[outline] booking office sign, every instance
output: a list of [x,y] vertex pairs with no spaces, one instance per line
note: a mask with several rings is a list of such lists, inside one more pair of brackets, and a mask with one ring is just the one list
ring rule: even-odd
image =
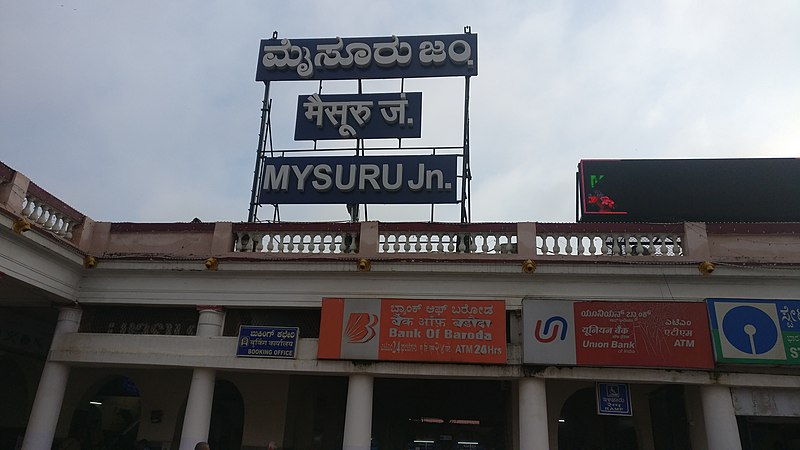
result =
[[715,299],[710,297],[707,301],[716,360],[722,363],[751,364],[800,365],[800,300]]

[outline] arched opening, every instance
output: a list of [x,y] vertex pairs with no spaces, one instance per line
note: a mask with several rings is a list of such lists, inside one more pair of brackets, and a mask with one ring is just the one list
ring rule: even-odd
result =
[[595,388],[585,388],[577,391],[570,396],[563,405],[558,421],[558,450],[637,450],[638,446],[635,426],[632,417],[598,415]]
[[28,396],[26,380],[24,374],[16,362],[0,353],[0,400],[4,407],[0,408],[0,448],[16,448],[17,443],[23,434],[27,422],[28,404]]
[[[214,394],[209,429],[208,443],[213,450],[239,450],[241,446],[244,424],[244,401],[239,391],[234,384],[229,381],[217,379],[215,383]],[[186,410],[187,401],[185,399],[179,411],[172,442],[172,448],[177,448],[180,444]]]
[[239,450],[241,446],[244,423],[244,404],[242,396],[234,384],[225,380],[216,380],[215,386],[208,441],[212,450]]
[[75,448],[79,445],[82,450],[96,450],[113,448],[120,450],[132,450],[136,448],[136,440],[140,421],[141,405],[139,389],[131,379],[123,376],[115,376],[103,384],[95,392],[83,398],[89,398],[74,411],[70,426],[69,437],[66,441],[62,443],[63,448]]

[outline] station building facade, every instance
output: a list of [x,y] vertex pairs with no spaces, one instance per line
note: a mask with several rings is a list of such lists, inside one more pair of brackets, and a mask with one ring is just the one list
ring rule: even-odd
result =
[[[214,449],[335,449],[711,449],[800,449],[800,343],[792,330],[800,330],[800,224],[729,223],[615,224],[492,223],[482,224],[399,223],[106,223],[93,221],[11,168],[0,165],[0,399],[0,448],[47,449],[152,448],[185,450],[206,439]],[[248,326],[262,333],[297,329],[298,338],[285,346],[287,353],[237,355]]]

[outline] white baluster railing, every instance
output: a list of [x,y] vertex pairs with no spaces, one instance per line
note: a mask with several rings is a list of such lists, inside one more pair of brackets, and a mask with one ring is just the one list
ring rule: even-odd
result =
[[358,252],[358,233],[346,231],[234,231],[234,250],[238,252],[260,252],[274,254],[341,254]]
[[422,254],[444,253],[485,254],[515,254],[517,250],[517,237],[515,233],[501,232],[477,231],[440,232],[430,231],[415,232],[411,231],[397,231],[381,230],[379,234],[379,253]]
[[621,232],[617,233],[599,232],[594,233],[570,231],[566,232],[547,232],[539,233],[536,237],[537,255],[584,256],[609,256],[632,257],[645,256],[674,257],[683,256],[682,243],[682,236],[676,233],[661,233]]
[[21,213],[23,217],[45,229],[65,239],[70,240],[73,236],[72,229],[82,221],[74,218],[59,210],[55,207],[36,197],[28,193],[25,197],[25,201],[23,209]]

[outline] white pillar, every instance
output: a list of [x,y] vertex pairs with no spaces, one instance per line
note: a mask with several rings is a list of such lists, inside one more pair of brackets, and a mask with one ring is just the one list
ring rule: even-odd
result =
[[[207,441],[209,430],[213,402],[215,379],[215,370],[208,368],[194,368],[186,408],[180,442],[180,450],[193,450],[198,442]],[[198,341],[202,338],[207,338],[221,335],[224,318],[224,314],[221,307],[211,306],[200,306],[198,324],[196,334]],[[193,345],[203,345],[202,341]]]
[[710,385],[700,387],[708,450],[742,450],[737,423],[729,387],[717,385]]
[[349,376],[343,443],[343,450],[369,450],[371,446],[372,407],[373,391],[373,377],[369,375],[359,374],[353,374]]
[[[67,364],[48,360],[44,366],[28,422],[22,447],[23,450],[47,450],[51,448],[69,375],[69,368]],[[51,348],[63,334],[76,332],[78,330],[82,313],[80,309],[69,307],[59,309],[59,316],[51,344]]]
[[527,377],[519,380],[519,434],[520,450],[549,450],[548,423],[545,380],[539,378]]

